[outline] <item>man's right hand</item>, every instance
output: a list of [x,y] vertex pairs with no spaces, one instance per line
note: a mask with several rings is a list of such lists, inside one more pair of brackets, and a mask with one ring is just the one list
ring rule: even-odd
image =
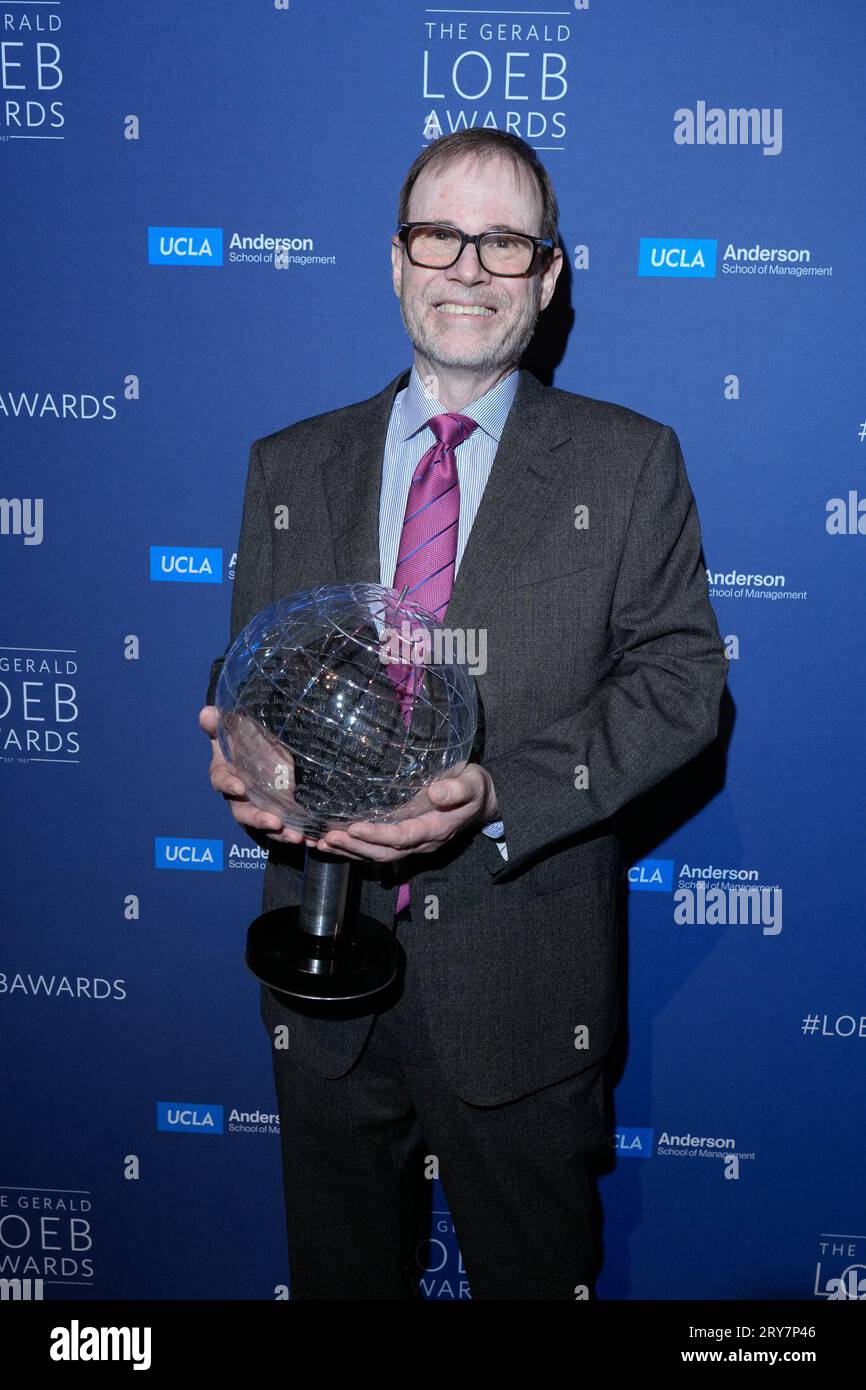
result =
[[211,760],[209,772],[212,787],[223,795],[229,805],[234,819],[243,826],[268,832],[270,837],[286,843],[301,844],[305,842],[304,834],[300,831],[283,826],[279,816],[257,808],[248,797],[245,785],[233,767],[225,759],[219,744],[217,736],[219,713],[216,705],[205,705],[199,713],[199,725],[211,740]]

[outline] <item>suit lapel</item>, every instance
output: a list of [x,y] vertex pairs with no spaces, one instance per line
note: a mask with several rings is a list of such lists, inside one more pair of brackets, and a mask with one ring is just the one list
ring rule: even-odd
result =
[[[568,460],[565,451],[557,456],[555,450],[571,436],[567,418],[558,406],[556,395],[523,368],[492,467],[462,559],[444,621],[453,628],[469,624],[496,592],[506,573],[539,529],[551,492]],[[382,392],[346,412],[335,433],[333,449],[323,464],[322,481],[331,522],[337,582],[380,582],[379,513],[384,446],[395,396],[408,382],[409,370],[397,375]]]
[[557,455],[555,449],[570,437],[567,417],[558,407],[556,395],[527,371],[521,370],[517,389],[461,562],[443,622],[450,628],[473,626],[495,595],[509,569],[538,533],[552,491],[567,463],[567,450]]
[[384,447],[395,395],[408,383],[410,372],[405,370],[375,396],[347,411],[335,436],[333,453],[323,462],[322,481],[331,521],[337,583],[380,583],[379,514]]

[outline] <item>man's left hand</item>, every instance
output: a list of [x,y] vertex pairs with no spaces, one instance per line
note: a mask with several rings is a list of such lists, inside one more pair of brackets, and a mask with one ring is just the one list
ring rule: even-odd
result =
[[[486,770],[470,763],[461,774],[433,782],[422,794],[434,808],[394,823],[356,822],[343,829],[329,831],[316,842],[306,841],[324,853],[337,854],[352,859],[387,863],[418,853],[433,853],[459,832],[475,824],[483,825],[497,819],[498,809],[492,778]],[[268,837],[279,840],[279,834]]]

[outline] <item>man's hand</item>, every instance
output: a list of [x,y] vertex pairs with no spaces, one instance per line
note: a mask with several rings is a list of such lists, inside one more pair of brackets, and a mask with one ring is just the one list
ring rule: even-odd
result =
[[236,821],[241,825],[265,832],[268,839],[282,843],[303,844],[351,859],[386,863],[417,853],[429,853],[438,849],[460,831],[474,824],[484,825],[497,818],[498,810],[492,779],[487,771],[471,763],[460,774],[434,782],[405,807],[400,820],[388,824],[360,822],[329,832],[317,841],[305,836],[302,831],[283,826],[278,816],[256,807],[247,796],[245,785],[234,768],[225,760],[217,738],[219,715],[216,706],[207,705],[199,712],[199,724],[211,741],[210,781],[213,788],[224,796]]
[[[434,852],[460,831],[475,824],[483,825],[497,819],[498,809],[492,778],[486,770],[470,763],[459,775],[438,780],[423,791],[406,807],[406,818],[393,823],[358,822],[339,830],[331,830],[318,841],[317,847],[324,852],[343,855],[348,858],[388,863],[412,854]],[[412,806],[430,806],[416,815],[412,814]]]
[[284,843],[304,844],[304,834],[300,831],[283,827],[279,817],[256,807],[247,796],[245,785],[231,765],[225,760],[217,738],[219,715],[217,706],[207,705],[199,712],[199,724],[211,741],[210,781],[213,788],[222,794],[229,804],[232,815],[239,824],[254,829],[269,832],[268,838]]

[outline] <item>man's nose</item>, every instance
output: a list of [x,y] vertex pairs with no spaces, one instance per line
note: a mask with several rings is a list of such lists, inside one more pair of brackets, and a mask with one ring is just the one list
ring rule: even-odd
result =
[[481,264],[478,255],[476,245],[467,242],[457,262],[446,271],[447,276],[466,284],[488,283],[491,279],[490,275]]

